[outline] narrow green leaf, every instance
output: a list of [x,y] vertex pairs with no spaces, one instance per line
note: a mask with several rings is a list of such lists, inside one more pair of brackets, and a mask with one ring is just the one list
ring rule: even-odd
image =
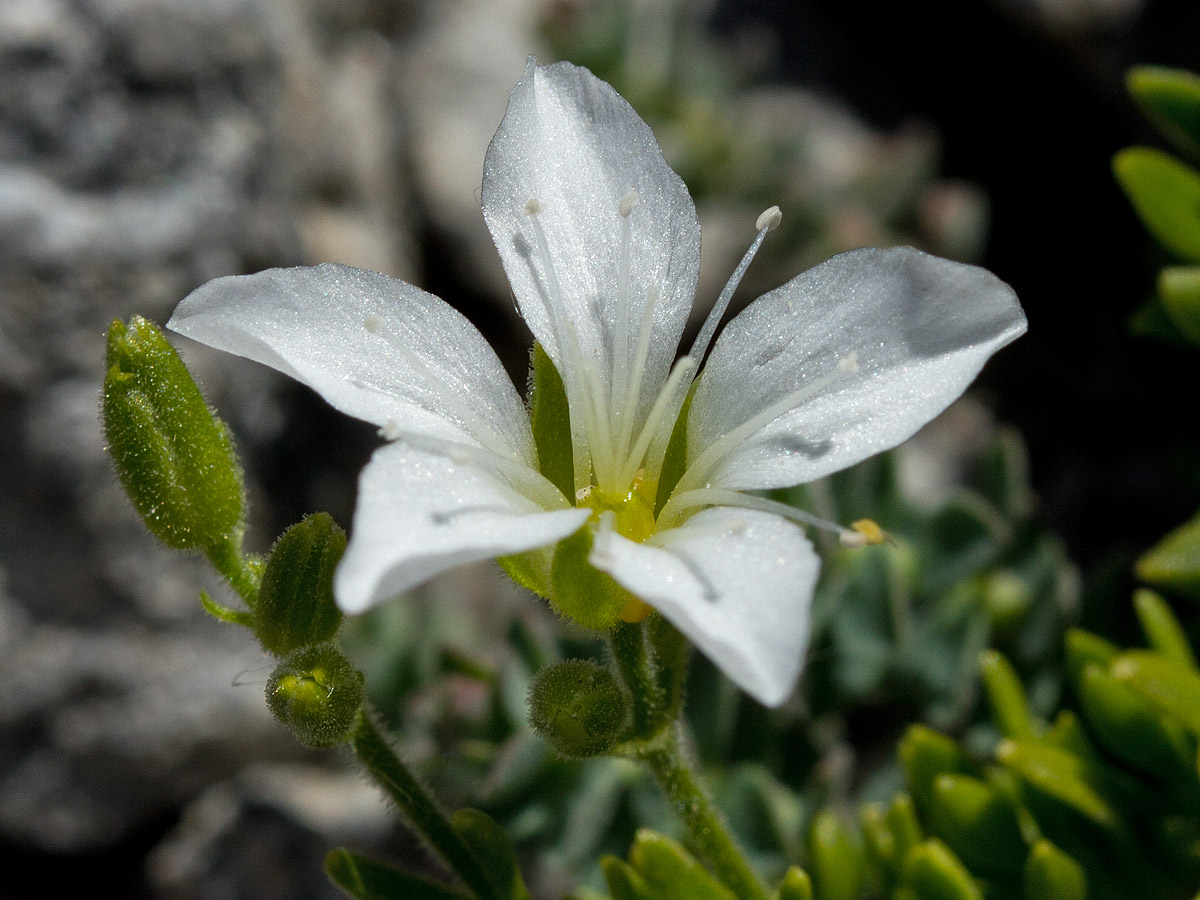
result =
[[1157,282],[1158,295],[1165,313],[1176,330],[1194,344],[1200,344],[1200,266],[1174,266],[1161,269]]
[[1026,848],[1014,808],[1008,800],[989,785],[978,779],[963,775],[943,774],[934,780],[930,816],[931,829],[971,868],[984,874],[1005,875],[1020,871],[1026,857]]
[[983,894],[963,864],[946,845],[934,838],[912,849],[904,862],[904,884],[921,900],[983,900]]
[[1194,153],[1200,152],[1200,77],[1185,70],[1153,66],[1136,66],[1127,73],[1127,87],[1131,95],[1148,117],[1174,142],[1183,150]]
[[660,900],[737,900],[733,893],[719,882],[675,841],[648,829],[640,829],[630,852],[630,862],[649,887],[654,897]]
[[813,891],[811,879],[805,871],[793,865],[786,872],[776,896],[776,900],[813,900]]
[[465,808],[456,811],[451,817],[451,826],[480,865],[494,889],[497,900],[531,900],[518,867],[515,851],[507,836],[501,828],[490,816],[476,809]]
[[664,900],[661,896],[652,891],[640,874],[621,859],[611,856],[601,858],[601,868],[613,900]]
[[1160,712],[1176,717],[1193,734],[1200,736],[1200,673],[1160,654],[1144,651],[1130,651],[1121,655],[1113,665],[1112,674],[1130,685],[1157,707]]
[[1154,585],[1187,594],[1195,598],[1200,598],[1200,516],[1197,516],[1170,533],[1138,560],[1136,568],[1138,577]]
[[1133,688],[1107,671],[1093,665],[1087,668],[1078,686],[1080,704],[1092,731],[1110,753],[1140,771],[1160,776],[1179,774],[1188,768],[1191,747],[1178,739],[1180,735],[1167,729],[1158,710]]
[[1098,825],[1110,830],[1120,828],[1120,820],[1116,812],[1090,781],[1087,765],[1079,756],[1041,741],[1016,741],[1005,739],[996,749],[996,760],[1017,774],[1028,784],[1042,793],[1057,800]]
[[1069,628],[1064,640],[1066,663],[1072,685],[1078,690],[1084,672],[1089,665],[1094,665],[1102,669],[1107,670],[1112,661],[1120,654],[1120,647],[1099,636],[1079,628]]
[[1036,737],[1045,729],[1044,724],[1035,720],[1029,709],[1024,689],[1012,666],[1002,654],[994,650],[988,650],[980,655],[980,667],[986,693],[995,722],[1004,736],[1016,739],[1028,739]]
[[860,820],[864,841],[864,846],[868,855],[877,866],[891,878],[898,874],[899,860],[896,838],[888,824],[884,810],[880,805],[872,803],[864,806],[860,813]]
[[548,355],[539,343],[535,343],[532,354],[529,393],[530,418],[541,473],[569,499],[575,496],[573,449],[568,401],[561,377]]
[[339,848],[332,851],[325,858],[325,869],[330,880],[355,900],[463,900],[472,900],[470,895],[433,882],[429,880]]
[[940,774],[976,774],[975,768],[955,741],[924,726],[915,725],[910,727],[900,742],[899,752],[906,775],[910,792],[923,813],[930,809],[934,781]]
[[895,842],[897,862],[902,862],[910,850],[923,841],[925,837],[917,817],[912,798],[906,794],[898,794],[892,801],[886,813],[886,823]]
[[219,604],[206,592],[202,590],[200,594],[200,602],[205,611],[220,621],[252,628],[254,624],[254,616],[250,611],[232,609]]
[[809,837],[809,863],[816,893],[822,900],[856,900],[863,886],[865,871],[863,863],[863,850],[849,830],[830,812],[822,811],[814,818]]
[[1135,592],[1134,597],[1135,609],[1144,633],[1151,647],[1163,656],[1197,671],[1197,660],[1181,625],[1169,606],[1161,596],[1152,591],[1142,589]]
[[1087,900],[1087,880],[1083,869],[1078,862],[1048,841],[1043,839],[1034,844],[1027,857],[1024,873],[1024,884],[1025,896],[1031,900]]
[[1192,169],[1169,155],[1155,149],[1136,147],[1120,151],[1113,160],[1114,173],[1146,227],[1164,246],[1183,259],[1194,262],[1200,261],[1200,176]]

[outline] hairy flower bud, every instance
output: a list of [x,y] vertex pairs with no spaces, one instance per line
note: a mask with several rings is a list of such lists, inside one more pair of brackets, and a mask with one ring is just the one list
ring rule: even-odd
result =
[[127,325],[114,320],[106,341],[108,370],[104,385],[102,410],[108,449],[127,493],[148,529],[169,546],[179,549],[212,547],[227,540],[243,524],[244,502],[241,475],[226,426],[212,413],[179,356],[156,326],[135,315]]
[[364,677],[334,645],[327,643],[302,648],[289,656],[272,672],[266,687],[266,697],[269,708],[278,720],[289,728],[300,742],[307,746],[317,748],[334,746],[348,740],[360,714],[364,698]]
[[545,668],[538,673],[530,689],[530,722],[535,731],[563,755],[573,757],[587,757],[604,753],[612,746],[626,717],[626,702],[610,671],[593,662],[575,659]]
[[264,569],[257,605],[254,609],[255,631],[265,649],[280,657],[298,648],[328,640],[337,632],[342,616],[334,600],[332,584],[334,571],[347,545],[346,534],[327,513],[317,513],[290,527],[276,542]]

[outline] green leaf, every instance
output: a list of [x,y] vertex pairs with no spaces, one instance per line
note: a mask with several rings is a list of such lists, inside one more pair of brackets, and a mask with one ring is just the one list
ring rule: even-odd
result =
[[212,413],[183,362],[159,329],[143,318],[134,315],[127,326],[114,320],[107,338],[107,373],[104,384],[102,412],[107,448],[127,493],[147,528],[169,547],[207,549],[239,538],[244,515],[242,477],[227,428]]
[[649,887],[654,897],[660,900],[738,900],[731,891],[719,882],[675,841],[648,829],[639,829],[630,853],[630,863]]
[[1048,841],[1043,839],[1036,842],[1029,852],[1024,871],[1024,884],[1025,896],[1031,900],[1087,900],[1087,883],[1084,871],[1078,862]]
[[798,867],[792,866],[787,870],[776,895],[776,900],[813,900],[813,890],[811,880],[807,873]]
[[254,628],[254,615],[250,611],[232,609],[217,603],[208,593],[202,590],[200,594],[200,601],[203,609],[219,621],[244,626],[250,628]]
[[931,806],[934,779],[943,774],[976,774],[975,767],[966,756],[955,741],[924,726],[912,725],[900,742],[899,753],[906,774],[910,792],[923,813],[928,811]]
[[1009,874],[1020,870],[1026,856],[1026,845],[1012,804],[991,786],[978,779],[963,775],[943,774],[934,780],[930,816],[931,829],[972,869],[985,874]]
[[1113,163],[1115,175],[1146,227],[1164,246],[1183,259],[1195,262],[1200,261],[1200,176],[1193,169],[1161,151],[1137,147],[1124,150],[1117,154]]
[[1029,709],[1023,686],[1008,660],[999,651],[989,650],[980,655],[980,667],[987,696],[994,720],[1004,736],[1016,739],[1030,739],[1036,737],[1045,730],[1045,725],[1033,717]]
[[831,813],[824,810],[815,816],[809,835],[809,865],[815,886],[815,893],[823,900],[856,900],[863,885],[865,871],[862,849],[849,830]]
[[330,880],[350,896],[359,900],[464,900],[472,900],[471,895],[441,885],[419,876],[393,868],[384,864],[339,848],[332,851],[325,858],[325,869]]
[[457,810],[451,817],[451,826],[480,865],[494,889],[497,900],[531,900],[526,888],[517,863],[516,855],[511,843],[501,827],[487,814],[475,809],[465,808]]
[[1097,635],[1079,628],[1069,628],[1066,634],[1064,643],[1067,669],[1073,685],[1078,690],[1084,672],[1090,664],[1106,670],[1121,651],[1116,645]]
[[995,752],[997,761],[1021,777],[1024,782],[1102,827],[1111,830],[1118,829],[1121,824],[1118,814],[1091,782],[1087,763],[1075,754],[1041,741],[1015,741],[1007,739],[999,744]]
[[1162,269],[1157,282],[1158,295],[1165,313],[1176,330],[1194,344],[1200,344],[1200,266],[1175,266]]
[[606,882],[614,900],[664,900],[661,896],[652,891],[640,874],[621,859],[611,856],[607,856],[601,859],[601,866]]
[[946,845],[934,838],[912,849],[904,861],[903,876],[905,886],[910,889],[919,900],[983,900],[983,894],[961,862]]
[[1136,567],[1138,578],[1162,588],[1178,591],[1200,600],[1200,516],[1197,516],[1169,534],[1138,560]]
[[532,353],[529,394],[530,418],[541,473],[569,499],[575,496],[573,448],[568,402],[562,379],[548,355],[539,343],[535,343]]
[[886,821],[895,842],[897,856],[897,860],[902,862],[910,850],[924,840],[924,835],[917,817],[912,798],[906,794],[898,794],[892,801],[886,813]]
[[1091,730],[1110,753],[1141,771],[1162,776],[1178,774],[1187,771],[1191,749],[1166,727],[1159,712],[1139,693],[1125,682],[1116,678],[1107,671],[1092,665],[1087,667],[1078,685],[1079,700]]
[[277,656],[283,656],[298,648],[323,642],[332,638],[339,628],[342,616],[333,597],[333,574],[347,546],[346,534],[327,513],[317,513],[288,528],[276,543],[265,565],[254,613],[256,633],[265,650]]
[[1184,70],[1152,66],[1136,66],[1127,73],[1127,87],[1131,95],[1145,113],[1165,134],[1183,150],[1194,153],[1200,152],[1200,76]]
[[1193,734],[1200,736],[1200,672],[1154,652],[1130,651],[1121,655],[1112,666],[1112,674],[1130,685],[1158,708],[1160,712],[1176,717]]
[[1134,599],[1135,609],[1145,635],[1152,648],[1165,657],[1195,670],[1198,668],[1196,658],[1181,625],[1164,599],[1152,591],[1142,589],[1135,592]]

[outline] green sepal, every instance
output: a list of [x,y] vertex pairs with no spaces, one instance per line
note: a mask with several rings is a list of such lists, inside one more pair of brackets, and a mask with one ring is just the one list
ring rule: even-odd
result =
[[863,849],[848,828],[832,813],[823,810],[815,816],[809,834],[809,866],[817,895],[824,900],[856,900],[863,886],[865,873]]
[[1174,266],[1161,269],[1157,281],[1157,291],[1165,313],[1176,330],[1194,344],[1200,344],[1200,266]]
[[254,628],[255,620],[252,612],[245,610],[237,610],[226,607],[214,601],[208,593],[202,590],[200,594],[200,601],[204,610],[219,621],[251,628]]
[[1151,702],[1160,712],[1174,717],[1195,735],[1200,736],[1200,672],[1151,651],[1128,651],[1120,656],[1112,665],[1112,674],[1132,687]]
[[573,498],[575,493],[573,447],[568,400],[560,374],[540,343],[535,342],[532,352],[529,382],[529,405],[531,425],[541,473],[568,498]]
[[980,668],[987,697],[994,721],[1004,736],[1017,739],[1032,739],[1045,732],[1045,724],[1035,719],[1029,709],[1024,689],[1013,667],[1002,654],[994,650],[986,650],[980,656]]
[[796,866],[792,866],[787,870],[776,894],[776,900],[813,900],[813,889],[811,879],[804,870]]
[[327,854],[325,861],[325,870],[329,879],[348,895],[356,900],[444,900],[472,900],[472,895],[438,884],[427,879],[350,852],[340,847]]
[[1190,153],[1200,153],[1200,76],[1185,70],[1153,66],[1135,66],[1127,74],[1126,82],[1129,93],[1155,125],[1180,148]]
[[542,598],[548,598],[552,592],[550,578],[552,551],[548,548],[537,548],[528,552],[510,555],[497,558],[497,563],[513,582]]
[[327,513],[316,513],[289,527],[275,544],[266,562],[254,611],[256,633],[265,650],[277,656],[283,656],[298,648],[323,642],[332,638],[339,628],[342,618],[333,596],[333,574],[347,546],[346,534]]
[[606,856],[601,859],[601,868],[613,900],[662,900],[657,894],[653,893],[641,875],[621,859],[613,856]]
[[551,583],[550,602],[557,612],[587,628],[599,631],[609,631],[620,622],[620,614],[629,604],[631,595],[610,576],[592,566],[588,558],[592,548],[594,536],[591,528],[586,526],[556,544],[551,570]]
[[630,864],[642,878],[654,897],[660,900],[737,900],[734,894],[717,880],[675,841],[648,829],[639,829],[629,855]]
[[1107,830],[1118,830],[1121,826],[1120,818],[1109,802],[1092,783],[1093,775],[1087,762],[1076,754],[1052,745],[1046,741],[1016,741],[1006,739],[999,744],[995,752],[997,761],[1020,777],[1026,784]]
[[624,695],[609,670],[591,661],[579,659],[573,659],[543,668],[533,680],[529,692],[529,721],[534,730],[560,753],[567,757],[582,758],[605,753],[615,744],[628,716],[628,706]]
[[1121,151],[1114,157],[1113,168],[1117,179],[1146,227],[1158,241],[1175,254],[1188,261],[1200,263],[1200,176],[1190,167],[1163,152],[1149,148],[1135,147]]
[[687,426],[691,405],[701,378],[696,378],[690,387],[668,441],[660,471],[656,494],[654,513],[658,515],[674,490],[687,468]]
[[1047,840],[1043,839],[1035,842],[1028,855],[1024,870],[1024,896],[1030,900],[1087,900],[1087,880],[1082,866],[1071,857]]
[[964,865],[946,845],[936,839],[930,839],[912,849],[903,863],[903,883],[920,900],[983,900],[983,894]]
[[1140,589],[1133,595],[1135,610],[1144,633],[1150,646],[1161,655],[1194,670],[1198,668],[1194,652],[1181,625],[1169,606],[1161,596],[1150,590]]
[[944,774],[935,778],[931,799],[930,821],[932,829],[969,867],[984,874],[1003,875],[1019,872],[1025,860],[1026,848],[1016,813],[1010,801],[994,788],[981,780],[966,775]]
[[302,744],[316,748],[329,747],[349,741],[357,724],[365,697],[363,676],[334,645],[327,643],[303,648],[286,657],[271,674],[266,685],[266,697],[268,706],[277,719],[289,728]]
[[179,356],[156,326],[136,315],[126,325],[114,320],[107,336],[107,373],[104,384],[102,411],[107,448],[126,491],[147,528],[168,546],[178,549],[205,549],[239,539],[244,516],[243,481],[227,427],[213,414]]
[[1180,592],[1200,600],[1200,516],[1197,516],[1170,533],[1137,561],[1136,570],[1139,579],[1159,587]]
[[451,826],[479,864],[494,889],[496,900],[531,900],[519,869],[514,849],[503,829],[487,814],[477,809],[465,808],[455,811],[451,818]]

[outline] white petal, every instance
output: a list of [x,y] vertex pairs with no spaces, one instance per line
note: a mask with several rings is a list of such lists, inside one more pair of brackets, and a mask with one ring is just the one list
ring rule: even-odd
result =
[[994,352],[1026,331],[1026,320],[1011,288],[984,269],[943,260],[909,248],[857,250],[839,255],[755,301],[726,327],[707,362],[690,411],[688,464],[700,462],[681,487],[696,487],[706,483],[740,489],[763,489],[807,482],[839,470],[904,441],[959,396]]
[[[582,351],[595,356],[606,396],[615,341],[623,341],[627,359],[633,356],[648,289],[657,290],[650,350],[639,407],[643,413],[665,379],[690,309],[699,270],[700,238],[694,207],[683,181],[669,168],[652,133],[624,99],[585,69],[561,63],[537,68],[530,66],[511,94],[508,108],[486,156],[482,197],[484,215],[502,259],[522,315],[561,373],[569,349],[568,322],[576,329]],[[629,300],[623,315],[618,311],[622,222],[621,201],[633,190],[639,199],[629,215],[631,238]],[[551,259],[545,259],[526,208],[535,199],[541,210],[537,215]],[[623,334],[616,334],[622,315],[627,323]]]
[[612,532],[600,532],[593,550],[593,564],[605,569],[616,581],[664,615],[741,687],[765,705],[778,706],[791,692],[802,663],[810,631],[810,606],[821,562],[799,527],[779,517],[763,512],[720,507],[703,510],[678,528],[661,533],[662,547],[633,542]]
[[339,607],[353,614],[384,601],[434,575],[466,563],[517,553],[553,543],[579,529],[591,511],[568,508],[547,512],[487,470],[444,454],[419,450],[401,441],[379,448],[361,474],[357,504],[349,545],[335,576],[334,588]]
[[473,325],[445,302],[405,282],[372,272],[328,264],[310,268],[271,269],[254,275],[219,278],[200,287],[180,303],[167,326],[188,337],[276,368],[313,388],[340,411],[382,426],[392,425],[399,431],[482,446],[504,457],[532,464],[535,459],[528,419],[521,400],[496,355]]

